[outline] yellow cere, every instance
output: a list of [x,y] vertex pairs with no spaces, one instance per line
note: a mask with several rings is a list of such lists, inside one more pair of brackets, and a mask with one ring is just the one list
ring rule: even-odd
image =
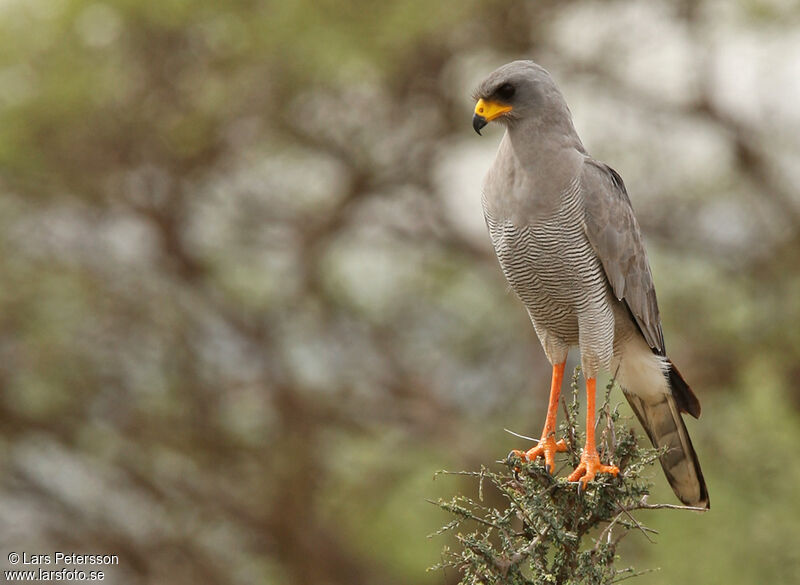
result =
[[475,107],[475,114],[483,117],[488,121],[492,121],[501,115],[512,110],[512,106],[493,101],[488,101],[483,99],[479,99]]

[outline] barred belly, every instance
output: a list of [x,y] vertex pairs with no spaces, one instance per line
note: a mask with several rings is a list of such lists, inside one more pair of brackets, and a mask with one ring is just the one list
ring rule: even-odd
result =
[[494,247],[502,269],[510,285],[526,307],[546,352],[551,361],[564,359],[570,346],[580,345],[584,368],[590,375],[602,368],[607,368],[612,355],[614,332],[613,298],[601,263],[586,237],[583,226],[583,207],[578,184],[574,183],[562,196],[560,206],[551,214],[525,225],[515,225],[511,220],[497,218],[486,212],[486,220]]

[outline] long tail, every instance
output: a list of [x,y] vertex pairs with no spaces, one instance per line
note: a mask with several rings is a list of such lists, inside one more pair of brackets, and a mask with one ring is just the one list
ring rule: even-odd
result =
[[[686,505],[709,508],[710,504],[707,488],[697,456],[680,412],[687,412],[696,417],[701,413],[699,403],[691,389],[671,362],[650,354],[657,359],[644,366],[642,355],[639,360],[623,359],[619,369],[619,379],[626,397],[655,448],[668,447],[659,459],[666,477],[677,497]],[[661,367],[667,367],[666,373]]]

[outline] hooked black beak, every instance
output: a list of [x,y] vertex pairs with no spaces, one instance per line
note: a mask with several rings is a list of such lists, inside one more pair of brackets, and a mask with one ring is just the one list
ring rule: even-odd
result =
[[478,114],[474,114],[472,120],[472,125],[477,134],[481,135],[480,130],[488,124],[486,118]]

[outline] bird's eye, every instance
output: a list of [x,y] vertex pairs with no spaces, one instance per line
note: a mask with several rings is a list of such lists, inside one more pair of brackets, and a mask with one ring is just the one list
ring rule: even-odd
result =
[[513,97],[515,91],[515,87],[509,83],[505,83],[499,87],[496,91],[496,95],[501,99],[506,101]]

